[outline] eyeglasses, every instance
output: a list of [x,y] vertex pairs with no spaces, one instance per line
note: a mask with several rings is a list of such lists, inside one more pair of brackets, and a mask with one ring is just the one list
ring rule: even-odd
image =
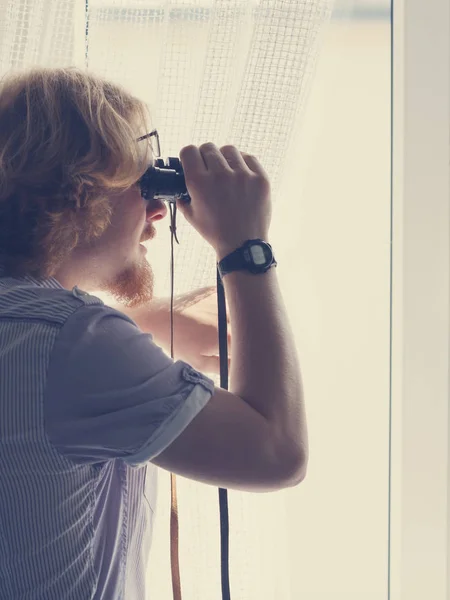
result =
[[145,139],[149,139],[151,144],[152,153],[153,159],[160,157],[161,153],[160,148],[159,136],[156,129],[151,132],[144,135],[138,138],[137,141],[141,141]]

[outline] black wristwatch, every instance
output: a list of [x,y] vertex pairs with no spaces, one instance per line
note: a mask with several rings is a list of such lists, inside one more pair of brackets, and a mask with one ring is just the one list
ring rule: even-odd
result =
[[247,270],[254,274],[259,274],[265,272],[272,267],[276,267],[277,263],[274,257],[271,245],[260,238],[248,240],[241,246],[225,257],[218,263],[218,267],[221,277],[233,271],[240,270]]

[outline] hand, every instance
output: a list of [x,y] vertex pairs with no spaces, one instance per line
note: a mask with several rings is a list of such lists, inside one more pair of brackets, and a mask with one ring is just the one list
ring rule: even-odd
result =
[[[217,288],[213,286],[198,289],[191,292],[174,297],[173,308],[173,346],[174,360],[183,360],[199,371],[208,374],[220,374],[218,325]],[[170,323],[170,298],[157,299],[157,307],[150,331],[153,336],[155,342],[159,345],[170,355],[171,346]],[[230,366],[231,335],[229,316],[227,309],[228,368]]]
[[192,144],[181,149],[180,158],[183,168],[186,185],[191,201],[187,203],[182,198],[178,199],[176,205],[185,218],[214,249],[219,254],[230,247],[234,249],[240,246],[246,239],[260,237],[265,240],[270,225],[272,212],[270,181],[267,174],[258,159],[254,156],[240,151],[234,145],[225,145],[219,149],[212,141],[198,147]]

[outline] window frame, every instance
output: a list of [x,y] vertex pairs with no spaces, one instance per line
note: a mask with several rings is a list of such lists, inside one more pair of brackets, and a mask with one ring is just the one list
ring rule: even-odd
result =
[[450,20],[448,0],[425,3],[421,0],[392,0],[392,246],[392,312],[390,504],[388,600],[448,600],[450,591],[448,580],[450,569],[448,516],[449,512],[449,412],[449,285],[450,163],[449,142],[450,120]]

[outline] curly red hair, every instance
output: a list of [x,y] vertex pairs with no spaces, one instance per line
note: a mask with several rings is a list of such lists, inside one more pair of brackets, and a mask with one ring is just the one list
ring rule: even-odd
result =
[[148,144],[136,142],[137,137],[147,132],[150,120],[146,105],[117,85],[76,68],[36,68],[7,76],[0,81],[0,263],[10,276],[30,275],[41,278],[51,277],[76,246],[99,237],[109,225],[112,212],[111,196],[134,185],[145,171],[152,157]]

